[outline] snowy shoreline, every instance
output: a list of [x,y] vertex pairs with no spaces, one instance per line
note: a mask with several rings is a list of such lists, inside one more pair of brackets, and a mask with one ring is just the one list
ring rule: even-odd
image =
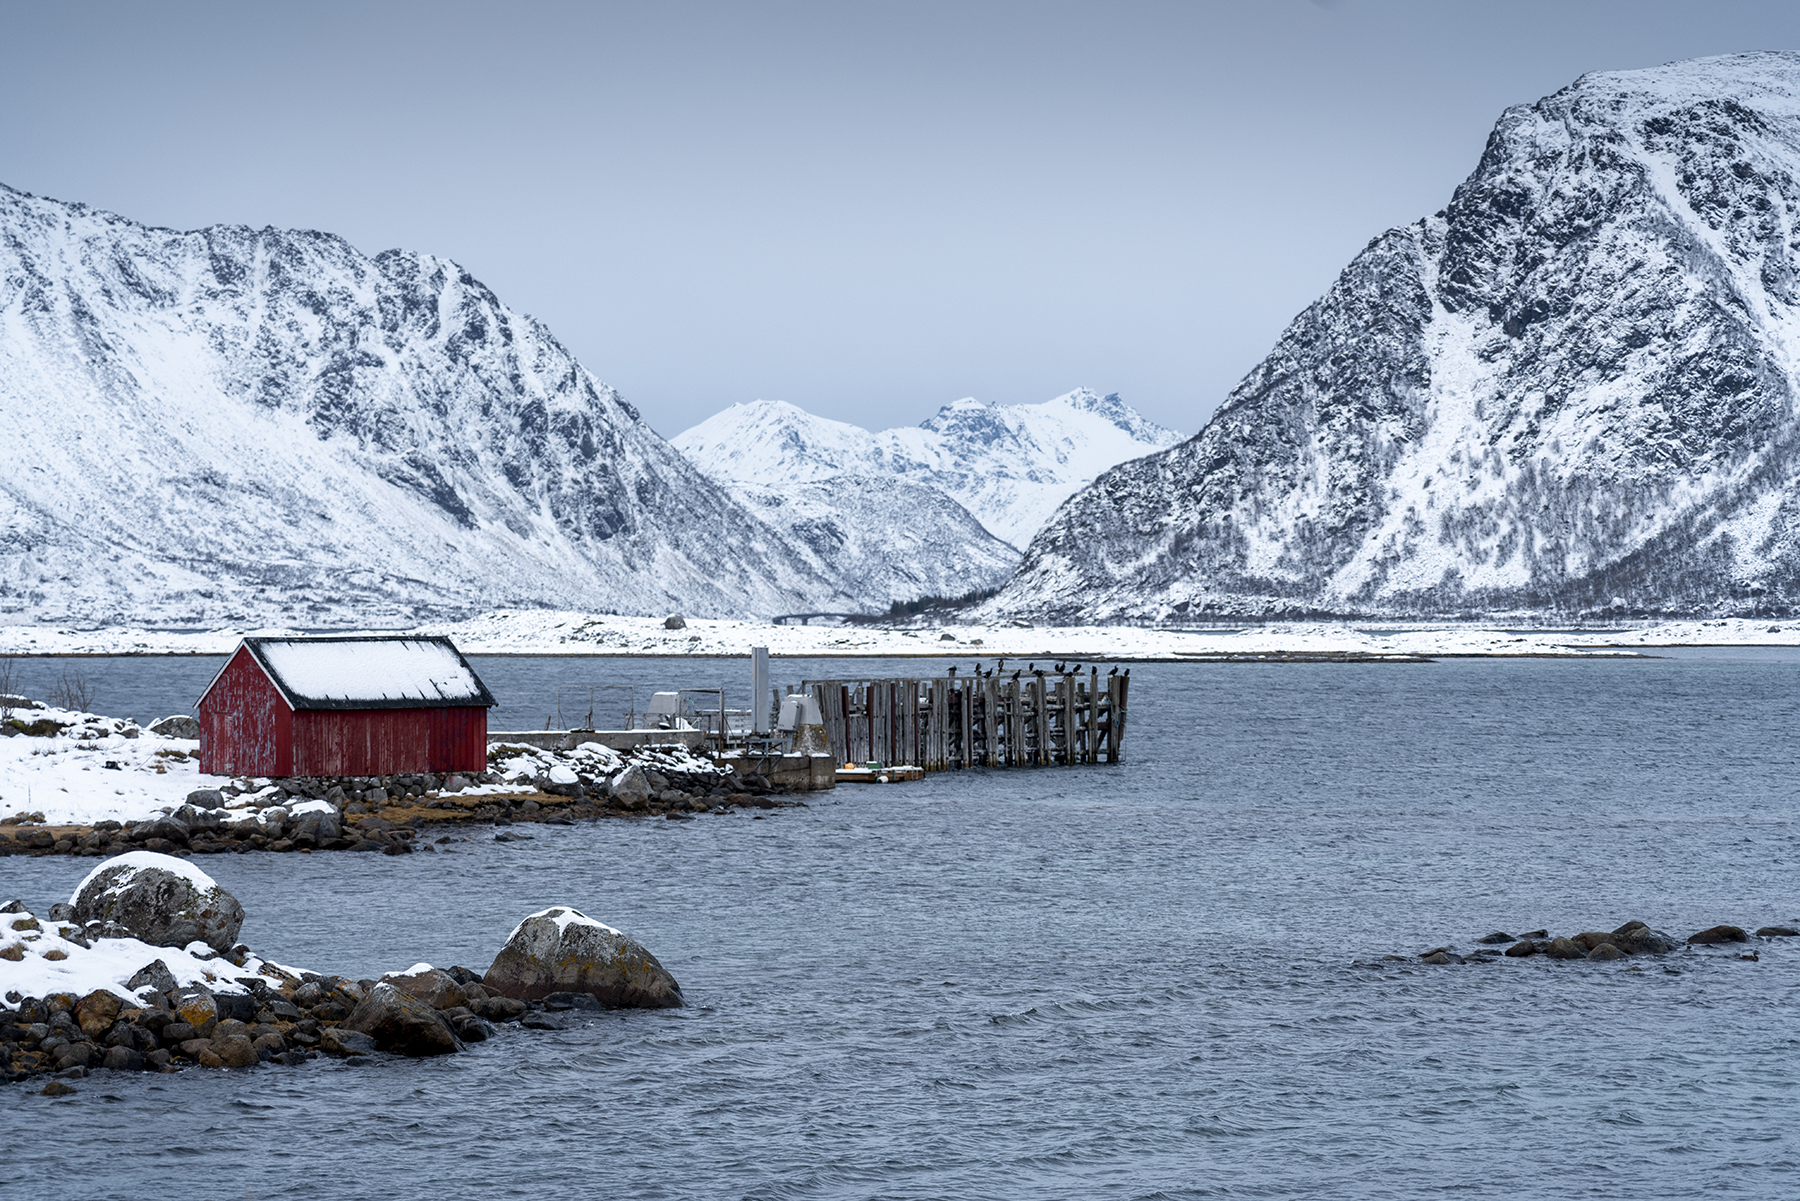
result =
[[[663,619],[545,610],[500,610],[457,622],[349,632],[445,635],[467,655],[639,657],[742,657],[753,646],[767,646],[775,658],[1051,658],[1128,661],[1333,657],[1404,660],[1425,657],[1595,657],[1639,654],[1665,647],[1800,647],[1800,621],[1741,618],[1659,622],[1577,629],[1488,624],[1348,622],[1277,623],[1210,629],[1165,629],[1125,626],[1030,626],[1004,623],[907,626],[779,625],[763,621],[689,618],[681,628],[667,628]],[[226,628],[190,631],[114,627],[88,630],[18,625],[0,627],[0,656],[228,655],[245,634],[274,636],[304,633],[298,630]]]

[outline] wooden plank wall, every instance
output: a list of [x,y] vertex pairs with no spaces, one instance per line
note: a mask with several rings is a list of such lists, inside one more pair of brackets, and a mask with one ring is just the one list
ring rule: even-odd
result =
[[1085,673],[1035,673],[1015,678],[997,676],[814,681],[802,684],[818,701],[831,754],[839,763],[872,761],[936,771],[979,766],[1050,766],[1122,762],[1128,676],[1114,672],[1102,683],[1097,667]]

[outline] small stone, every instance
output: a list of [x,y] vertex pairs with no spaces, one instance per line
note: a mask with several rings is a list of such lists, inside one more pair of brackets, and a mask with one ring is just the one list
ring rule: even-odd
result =
[[108,990],[96,990],[77,1002],[73,1015],[84,1034],[91,1038],[98,1037],[111,1028],[121,1012],[122,1000]]
[[1476,940],[1479,944],[1490,945],[1496,945],[1514,942],[1513,936],[1504,932],[1495,931]]
[[137,1050],[124,1046],[115,1046],[108,1049],[102,1060],[102,1066],[110,1070],[121,1071],[131,1071],[142,1070],[145,1064],[145,1056]]
[[202,1067],[219,1068],[227,1066],[225,1062],[209,1042],[199,1050],[196,1056],[198,1062]]
[[243,1034],[239,1033],[213,1039],[212,1048],[213,1052],[225,1066],[236,1067],[253,1066],[260,1061],[251,1040]]
[[1800,929],[1790,926],[1773,925],[1761,927],[1755,931],[1755,936],[1764,938],[1779,937],[1800,937]]
[[1589,951],[1585,958],[1592,961],[1608,961],[1626,958],[1625,953],[1609,942],[1605,942],[1598,945]]
[[1548,947],[1544,947],[1544,953],[1552,959],[1569,960],[1585,958],[1587,950],[1569,938],[1560,937],[1550,940]]
[[490,1021],[499,1022],[517,1021],[530,1010],[525,1002],[506,997],[492,996],[473,1001],[470,1007],[480,1016]]
[[178,998],[174,1008],[177,1015],[196,1031],[197,1036],[210,1037],[218,1022],[219,1015],[217,1003],[212,996],[203,992],[195,992]]
[[1421,962],[1434,965],[1446,965],[1459,962],[1441,950],[1422,957]]
[[77,1090],[57,1080],[52,1080],[40,1091],[40,1095],[52,1097],[60,1097],[74,1095]]
[[378,1049],[375,1040],[366,1034],[337,1027],[328,1027],[320,1031],[318,1049],[324,1053],[336,1056],[357,1056],[373,1054]]

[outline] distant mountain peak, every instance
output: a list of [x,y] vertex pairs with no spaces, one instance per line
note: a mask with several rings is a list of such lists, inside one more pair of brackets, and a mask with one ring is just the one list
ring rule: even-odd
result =
[[1110,466],[1176,443],[1182,436],[1147,420],[1118,398],[1081,389],[1039,404],[993,406],[969,396],[947,404],[917,426],[874,431],[816,416],[785,401],[735,404],[671,440],[707,475],[724,482],[764,486],[843,475],[886,477],[935,488],[973,514],[990,533],[1013,546],[1021,547],[1064,499]]

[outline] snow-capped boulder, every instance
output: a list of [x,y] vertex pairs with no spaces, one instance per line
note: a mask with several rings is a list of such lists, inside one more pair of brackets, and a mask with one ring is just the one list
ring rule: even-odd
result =
[[190,715],[170,715],[153,722],[147,727],[151,732],[167,738],[189,740],[197,740],[200,736],[200,728],[198,720]]
[[93,870],[82,882],[71,899],[77,922],[115,924],[149,945],[182,948],[198,940],[223,953],[234,945],[245,916],[242,904],[204,872],[180,858],[148,851],[135,851],[113,858]]
[[646,948],[622,933],[569,907],[554,907],[529,916],[515,928],[481,983],[488,992],[528,1002],[559,992],[588,993],[607,1006],[642,1008],[674,1008],[684,1004],[679,984]]

